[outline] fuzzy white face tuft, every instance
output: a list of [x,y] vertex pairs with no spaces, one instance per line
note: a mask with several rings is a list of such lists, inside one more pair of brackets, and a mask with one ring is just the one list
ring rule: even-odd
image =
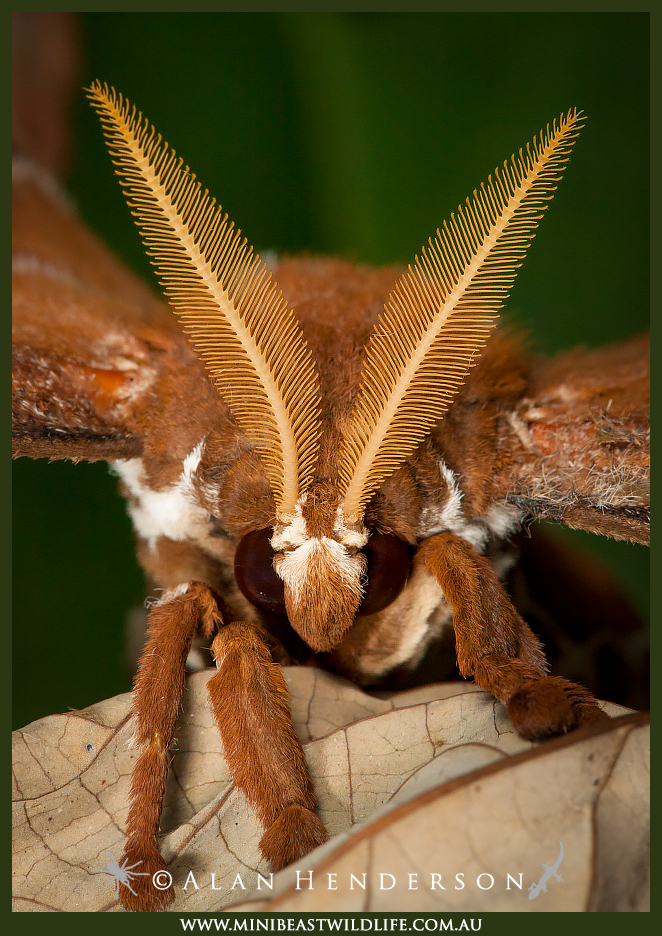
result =
[[361,597],[363,592],[361,580],[365,570],[366,561],[364,555],[360,553],[350,554],[345,546],[326,536],[310,537],[297,547],[286,552],[278,554],[274,560],[274,569],[283,580],[294,604],[299,604],[313,577],[324,574],[325,569],[330,579],[339,580],[347,590]]
[[333,537],[322,535],[313,536],[309,534],[300,503],[289,523],[278,527],[270,542],[276,554],[273,565],[276,572],[284,583],[287,614],[291,624],[308,645],[319,651],[327,651],[336,646],[353,621],[362,596],[367,560],[358,550],[368,541],[368,531],[362,528],[358,531],[337,522]]
[[[294,514],[288,517],[276,527],[271,543],[275,552],[290,550],[302,545],[311,538],[303,513],[303,507],[306,502],[306,495],[296,505]],[[333,540],[342,545],[351,553],[364,547],[368,541],[369,532],[361,522],[351,525],[346,523],[341,506],[336,510],[336,517],[333,529]]]

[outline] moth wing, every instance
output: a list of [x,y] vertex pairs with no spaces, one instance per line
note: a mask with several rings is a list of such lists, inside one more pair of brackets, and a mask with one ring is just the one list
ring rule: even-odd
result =
[[72,13],[14,13],[12,25],[13,150],[16,155],[12,168],[13,361],[13,455],[94,460],[132,457],[141,453],[148,404],[164,375],[192,367],[196,376],[201,371],[169,309],[104,247],[76,215],[55,178],[65,170],[71,148],[70,111],[80,83],[79,23]]
[[101,244],[79,219],[48,172],[29,160],[18,158],[13,167],[12,265],[13,269],[13,428],[14,456],[22,456],[94,460],[135,457],[141,453],[147,406],[158,380],[184,358],[197,371],[196,362],[169,309]]
[[574,349],[536,367],[526,394],[508,414],[501,441],[504,462],[509,466],[500,485],[504,499],[523,508],[530,517],[550,519],[573,528],[643,544],[649,543],[650,496],[649,491],[649,444],[650,440],[649,335],[643,335],[598,350]]

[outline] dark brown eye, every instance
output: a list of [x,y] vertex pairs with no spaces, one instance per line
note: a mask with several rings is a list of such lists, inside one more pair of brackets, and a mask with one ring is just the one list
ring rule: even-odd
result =
[[238,546],[235,557],[235,577],[240,590],[251,603],[262,610],[282,615],[286,614],[284,594],[284,584],[273,568],[274,551],[269,543],[274,531],[270,528],[251,532],[243,537]]
[[404,542],[395,536],[373,532],[362,551],[367,557],[367,579],[364,596],[358,609],[357,616],[373,614],[382,610],[394,601],[406,584],[410,569],[409,553]]

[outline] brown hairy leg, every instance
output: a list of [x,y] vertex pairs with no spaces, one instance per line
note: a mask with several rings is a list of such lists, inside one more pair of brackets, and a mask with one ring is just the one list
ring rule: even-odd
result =
[[588,689],[560,677],[547,676],[544,653],[537,639],[512,605],[487,558],[477,554],[467,542],[449,532],[429,538],[421,547],[417,559],[425,562],[427,570],[436,577],[452,607],[458,665],[461,673],[465,678],[473,675],[476,683],[506,704],[513,725],[522,737],[532,740],[566,732],[580,725],[607,719]]
[[225,756],[236,785],[243,791],[265,830],[260,843],[261,852],[275,872],[302,857],[328,839],[328,833],[315,811],[315,796],[301,746],[297,738],[289,707],[289,697],[280,666],[274,663],[266,641],[257,625],[244,622],[234,622],[221,628],[211,647],[218,671],[208,682],[209,695],[223,744]]
[[127,910],[140,912],[162,910],[174,900],[173,888],[162,891],[153,886],[152,877],[156,872],[167,870],[157,848],[156,841],[168,768],[168,749],[172,741],[184,685],[186,659],[196,632],[200,627],[208,637],[220,622],[218,606],[208,586],[196,581],[168,591],[149,614],[148,637],[140,662],[134,685],[134,708],[136,723],[135,743],[142,749],[132,774],[129,810],[126,829],[127,841],[120,865],[137,866],[135,873],[141,875],[130,879],[130,888],[120,883],[120,901]]

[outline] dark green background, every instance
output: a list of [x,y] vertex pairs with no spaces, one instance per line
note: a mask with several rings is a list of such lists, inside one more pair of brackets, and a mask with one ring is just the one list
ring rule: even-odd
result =
[[[648,323],[648,14],[176,13],[91,13],[82,15],[85,54],[82,82],[106,80],[136,103],[191,166],[260,251],[334,253],[371,263],[408,262],[439,224],[502,160],[562,111],[577,105],[589,115],[564,181],[519,276],[507,315],[528,330],[534,348],[550,353],[579,343],[597,345],[635,333]],[[134,559],[130,524],[105,466],[21,461],[15,464],[14,497],[15,589],[14,606],[15,726],[66,707],[82,707],[130,687],[123,661],[123,621],[128,608],[143,601],[142,577]],[[76,113],[78,150],[68,186],[82,214],[107,242],[142,274],[152,276],[107,157],[98,123],[81,92]],[[647,550],[573,533],[605,555],[643,608],[647,600]]]

